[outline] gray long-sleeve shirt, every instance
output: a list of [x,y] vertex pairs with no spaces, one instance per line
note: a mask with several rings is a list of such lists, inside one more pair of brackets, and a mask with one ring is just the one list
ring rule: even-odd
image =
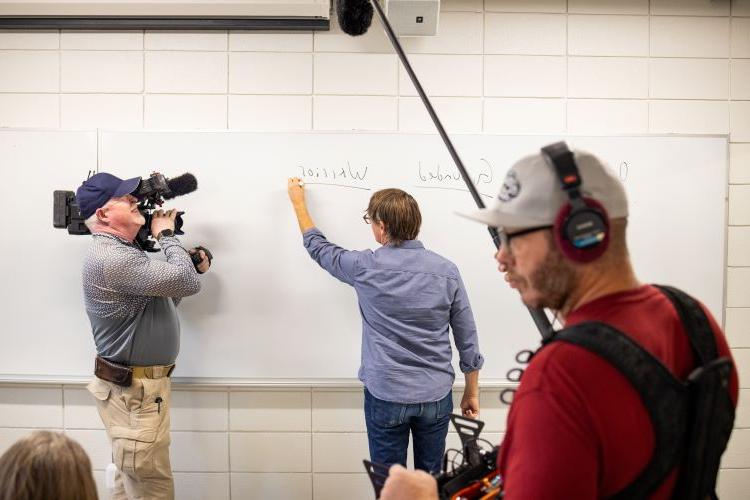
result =
[[349,251],[330,243],[317,228],[304,232],[304,246],[315,261],[337,279],[354,287],[357,293],[362,320],[362,362],[358,377],[374,396],[383,400],[401,403],[418,403],[436,401],[450,393],[454,380],[454,372],[451,362],[452,354],[449,332],[451,327],[459,356],[461,371],[466,372],[480,369],[485,361],[479,350],[478,336],[467,294],[455,264],[427,249],[417,240],[404,241],[400,246],[387,245],[375,251]]
[[166,262],[149,258],[147,254],[133,243],[107,233],[96,233],[84,261],[82,276],[86,311],[90,320],[97,351],[100,356],[111,361],[128,365],[141,366],[173,364],[178,354],[180,329],[176,306],[181,298],[197,293],[200,289],[200,282],[190,256],[176,237],[163,237],[159,243],[166,257]]

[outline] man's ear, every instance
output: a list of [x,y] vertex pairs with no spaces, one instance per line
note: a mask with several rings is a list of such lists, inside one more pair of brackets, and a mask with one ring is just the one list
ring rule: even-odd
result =
[[382,221],[378,221],[377,223],[382,233],[384,240],[387,241],[388,239],[388,232],[387,225]]
[[99,223],[104,224],[106,225],[108,222],[108,218],[104,209],[105,208],[98,208],[95,213],[96,216]]

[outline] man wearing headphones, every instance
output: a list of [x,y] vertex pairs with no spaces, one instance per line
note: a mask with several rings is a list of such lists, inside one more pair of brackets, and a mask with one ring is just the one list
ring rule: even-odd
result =
[[[657,288],[639,282],[631,266],[626,240],[628,208],[624,187],[609,168],[593,155],[582,151],[570,152],[562,142],[520,160],[510,169],[493,207],[477,211],[468,217],[500,230],[502,244],[495,257],[507,283],[518,292],[523,303],[532,308],[551,308],[566,328],[593,320],[615,328],[659,360],[675,378],[684,381],[697,365],[683,322],[671,300]],[[507,429],[498,457],[505,499],[528,498],[538,499],[555,498],[592,499],[613,496],[632,484],[650,462],[656,448],[654,425],[638,391],[620,371],[605,359],[583,347],[558,340],[537,351],[525,372],[508,415]],[[393,466],[380,499],[437,499],[437,484],[431,476]],[[645,497],[663,499],[672,497],[680,467],[672,467]],[[719,356],[731,357],[725,338],[709,311],[700,305],[708,320]],[[729,376],[728,395],[736,407],[738,388],[737,372],[733,367]]]

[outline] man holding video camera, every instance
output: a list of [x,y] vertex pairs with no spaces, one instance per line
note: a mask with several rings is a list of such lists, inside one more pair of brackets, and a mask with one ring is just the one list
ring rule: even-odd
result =
[[[135,195],[141,182],[140,177],[124,180],[107,173],[98,173],[84,182],[77,190],[76,201],[94,239],[83,264],[83,286],[86,311],[90,320],[97,351],[94,380],[87,387],[97,400],[98,410],[111,441],[113,460],[117,468],[113,498],[174,499],[174,488],[169,456],[170,434],[170,377],[178,353],[180,328],[176,308],[181,298],[195,294],[201,289],[197,273],[206,272],[210,265],[209,256],[201,249],[186,250],[174,234],[177,210],[156,210],[151,217],[150,229],[167,261],[151,260],[134,240],[145,220]],[[190,255],[197,252],[201,261],[194,265]]]

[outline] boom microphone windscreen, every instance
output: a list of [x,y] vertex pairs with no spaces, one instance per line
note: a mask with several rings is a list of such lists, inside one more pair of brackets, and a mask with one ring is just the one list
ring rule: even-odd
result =
[[373,13],[373,7],[369,0],[336,0],[336,5],[338,22],[343,32],[351,36],[358,36],[366,33],[372,21]]
[[167,186],[169,187],[170,193],[162,195],[164,199],[171,199],[175,197],[190,193],[196,190],[198,186],[197,180],[194,174],[186,173],[177,177],[168,179],[167,182]]

